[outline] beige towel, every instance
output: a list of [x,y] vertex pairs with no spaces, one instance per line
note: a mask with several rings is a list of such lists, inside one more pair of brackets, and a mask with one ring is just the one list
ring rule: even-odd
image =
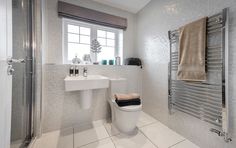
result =
[[180,28],[179,47],[179,63],[178,67],[177,78],[178,80],[195,81],[204,81],[206,80],[205,61],[206,38],[206,24],[207,18],[205,17],[201,19],[186,25]]
[[140,95],[135,93],[132,93],[128,94],[116,94],[114,95],[117,100],[128,100],[140,98]]

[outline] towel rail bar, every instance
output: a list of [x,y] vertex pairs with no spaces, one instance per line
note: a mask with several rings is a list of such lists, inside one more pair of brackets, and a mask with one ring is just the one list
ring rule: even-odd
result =
[[228,64],[227,58],[228,58],[228,16],[228,7],[221,12],[207,18],[207,36],[208,40],[206,50],[206,55],[205,60],[207,75],[207,81],[203,82],[188,82],[176,80],[176,76],[178,68],[179,59],[178,50],[179,34],[179,30],[173,30],[168,32],[170,43],[170,58],[168,78],[168,105],[170,115],[178,111],[183,112],[197,118],[207,122],[213,125],[217,126],[223,130],[218,132],[224,136],[225,141],[229,142],[230,140],[228,131],[228,74],[227,72],[228,68],[227,64]]
[[[214,100],[212,99],[207,98],[199,99],[198,98],[198,97],[193,96],[195,95],[188,94],[184,94],[186,95],[180,94],[183,92],[179,92],[179,95],[177,91],[176,95],[179,97],[186,99],[190,101],[197,102],[200,104],[199,101],[202,101],[203,103],[203,105],[207,105],[211,107],[212,109],[212,110],[221,108],[219,107],[220,103],[220,100],[217,100],[217,103],[215,98]],[[203,99],[207,99],[208,100],[203,100]],[[214,103],[214,104],[211,103],[215,102]],[[178,99],[177,97],[176,99]]]
[[173,108],[188,114],[195,117],[207,122],[219,127],[222,126],[219,122],[218,124],[218,122],[222,121],[217,118],[215,119],[208,117],[210,116],[205,115],[201,116],[200,114],[202,113],[195,112],[190,108],[188,108],[178,104],[175,104],[175,106]]
[[[217,23],[213,23],[215,24],[209,24],[207,27],[207,33],[209,34],[213,32],[217,32],[221,31],[220,28],[221,30],[224,26],[224,25],[220,23],[221,24]],[[177,38],[179,34],[179,30],[173,30],[175,31],[171,31],[171,37],[172,41],[173,39],[177,39]]]
[[[182,100],[178,101],[176,104],[183,106],[187,108],[190,108],[192,110],[198,110],[200,108],[204,108],[204,111],[201,111],[205,113],[205,116],[207,116],[214,120],[218,119],[218,123],[221,124],[223,124],[219,121],[223,121],[221,119],[222,117],[220,113],[222,112],[220,110],[216,111],[209,111],[205,108],[207,107],[201,106],[195,106],[188,103],[186,103]],[[181,99],[183,99],[182,97]]]

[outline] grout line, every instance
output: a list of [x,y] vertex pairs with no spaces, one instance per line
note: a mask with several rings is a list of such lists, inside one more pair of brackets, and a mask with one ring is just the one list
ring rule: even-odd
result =
[[[82,147],[90,144],[104,140],[110,138],[111,140],[111,137],[107,131],[107,130],[104,125],[103,123],[102,125],[105,129],[108,135],[109,136],[101,139],[98,139],[94,141],[88,143],[80,146],[78,147]],[[114,144],[114,143],[113,142],[113,144]],[[74,148],[75,148],[75,147],[74,146]]]
[[151,123],[149,123],[147,124],[139,127],[137,128],[142,128],[147,126],[160,122],[157,120]]
[[115,148],[116,148],[116,146],[114,140],[113,141],[112,137],[110,137],[111,140]]
[[186,139],[183,140],[178,142],[168,147],[170,148],[174,146],[179,144],[180,143],[184,142]]
[[106,123],[103,123],[103,125],[106,131],[109,136],[110,138],[111,136],[106,128],[104,124]]
[[79,148],[90,144],[104,140],[109,138],[111,137],[107,137],[105,138],[95,140],[97,141],[90,142],[86,144],[79,146]]
[[[102,125],[105,129],[108,135],[109,136],[101,139],[98,139],[94,141],[88,143],[80,146],[78,147],[81,147],[97,142],[110,138],[115,148],[116,148],[115,142],[113,141],[112,137],[115,136],[123,134],[119,132],[119,133],[112,135],[112,134],[111,132],[111,136],[105,126],[106,125],[104,124],[108,122],[103,122],[105,123],[102,123]],[[151,142],[154,146],[158,148],[158,146],[153,143],[140,129],[147,126],[154,124],[159,122],[159,121],[155,119],[157,121],[155,121],[151,123],[149,123],[145,125],[138,127],[137,127],[139,132],[147,138],[147,140]],[[75,148],[75,132],[73,127],[73,148]],[[182,142],[181,140],[179,143]],[[110,124],[112,124],[111,122]],[[177,142],[176,144],[178,144]]]
[[[106,130],[109,136],[109,138],[110,138],[115,148],[116,148],[116,146],[112,138],[112,137],[117,135],[121,133],[119,133],[115,135],[110,135],[110,133],[108,132],[108,130],[106,129],[105,125],[104,125],[105,123],[103,123],[103,126],[104,126],[105,130]],[[110,123],[110,126],[113,126],[111,125],[112,123]],[[108,122],[107,124],[109,124]],[[112,127],[111,127],[112,128]],[[112,129],[111,130],[112,130]],[[112,131],[111,132],[112,132]]]
[[152,139],[149,139],[139,128],[140,133],[144,135],[144,138],[145,136],[148,140],[149,141],[156,147],[158,148],[159,147],[150,140]]

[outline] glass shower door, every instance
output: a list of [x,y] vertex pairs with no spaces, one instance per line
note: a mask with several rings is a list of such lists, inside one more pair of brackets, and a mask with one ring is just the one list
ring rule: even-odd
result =
[[33,92],[32,88],[32,75],[33,71],[32,64],[32,50],[31,46],[32,40],[31,34],[32,30],[31,14],[31,0],[12,0],[12,49],[13,47],[12,53],[12,58],[17,60],[12,60],[12,66],[14,70],[12,74],[12,108],[11,131],[11,147],[18,148],[28,144],[31,140],[33,132],[32,122],[33,118],[32,109]]

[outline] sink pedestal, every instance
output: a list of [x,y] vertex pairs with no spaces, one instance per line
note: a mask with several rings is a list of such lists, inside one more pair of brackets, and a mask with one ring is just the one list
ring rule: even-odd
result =
[[80,93],[80,105],[82,109],[89,109],[91,106],[92,102],[93,94],[92,90],[81,90]]

